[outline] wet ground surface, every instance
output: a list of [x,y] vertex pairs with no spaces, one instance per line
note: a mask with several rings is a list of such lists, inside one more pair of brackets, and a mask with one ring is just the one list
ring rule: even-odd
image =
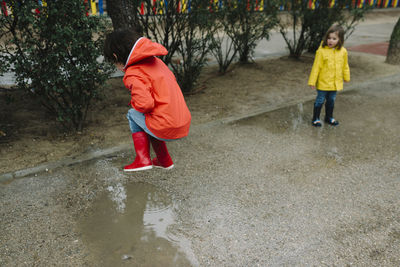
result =
[[46,266],[57,265],[86,266],[346,266],[400,266],[400,120],[398,115],[400,98],[400,77],[393,76],[379,82],[372,82],[357,89],[339,94],[336,101],[335,116],[341,123],[338,127],[324,125],[320,128],[310,127],[312,101],[302,103],[231,123],[196,128],[188,138],[168,145],[177,167],[170,171],[153,170],[125,175],[120,168],[134,158],[130,150],[113,156],[37,176],[14,180],[0,186],[1,224],[0,266]]
[[[88,248],[97,266],[113,266],[124,263],[128,266],[189,266],[195,264],[195,258],[187,245],[189,241],[174,236],[168,229],[175,221],[174,209],[178,208],[172,201],[168,194],[149,184],[143,183],[133,183],[126,185],[118,182],[108,186],[106,191],[96,201],[88,213],[78,224],[84,243],[91,244]],[[117,177],[109,177],[115,181]]]

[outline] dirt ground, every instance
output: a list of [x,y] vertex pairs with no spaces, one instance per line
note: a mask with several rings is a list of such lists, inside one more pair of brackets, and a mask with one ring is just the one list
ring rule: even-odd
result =
[[[0,94],[0,174],[35,166],[45,162],[55,161],[68,156],[78,155],[88,151],[112,147],[126,143],[130,141],[130,134],[128,125],[125,115],[129,107],[130,94],[124,87],[121,78],[114,78],[109,80],[105,88],[102,100],[94,104],[89,113],[85,129],[81,132],[71,134],[63,132],[56,123],[44,110],[36,100],[17,90],[9,90],[1,89]],[[216,67],[207,67],[204,71],[198,85],[197,93],[184,96],[192,115],[192,125],[197,125],[226,117],[243,115],[267,106],[277,106],[284,103],[311,96],[316,93],[307,86],[308,77],[313,61],[313,55],[305,55],[298,61],[284,57],[269,59],[246,65],[234,65],[226,75],[220,76],[216,74]],[[399,67],[384,63],[384,57],[365,53],[349,52],[349,61],[351,72],[351,83],[345,85],[345,89],[353,84],[392,74],[399,72]]]

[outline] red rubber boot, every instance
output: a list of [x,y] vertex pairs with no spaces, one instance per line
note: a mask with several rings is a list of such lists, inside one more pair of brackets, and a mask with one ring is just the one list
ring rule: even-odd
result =
[[141,132],[132,133],[132,137],[136,153],[136,156],[134,162],[124,167],[124,171],[128,172],[133,171],[140,171],[150,169],[152,168],[152,164],[150,156],[150,146],[149,137],[146,132],[141,131]]
[[150,139],[153,148],[156,154],[156,156],[152,161],[153,166],[160,168],[167,169],[171,169],[174,167],[173,162],[169,154],[165,141],[162,141],[152,137]]

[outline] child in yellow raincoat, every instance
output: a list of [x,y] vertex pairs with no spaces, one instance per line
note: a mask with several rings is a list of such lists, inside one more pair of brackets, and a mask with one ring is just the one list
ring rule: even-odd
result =
[[314,126],[321,126],[320,113],[324,103],[326,100],[325,109],[325,122],[331,125],[335,126],[340,123],[334,119],[333,114],[334,105],[337,91],[343,90],[343,81],[348,82],[350,81],[350,71],[348,63],[348,57],[347,50],[343,47],[344,39],[344,31],[342,27],[335,25],[329,28],[323,40],[321,45],[317,51],[309,79],[308,84],[313,89],[317,89],[317,96],[314,105],[312,124]]

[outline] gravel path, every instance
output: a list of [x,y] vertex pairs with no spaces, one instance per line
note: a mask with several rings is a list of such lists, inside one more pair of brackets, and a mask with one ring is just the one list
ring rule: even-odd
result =
[[[340,94],[337,99],[335,113],[341,123],[338,127],[324,126],[318,129],[310,127],[312,100],[230,123],[215,124],[196,129],[187,139],[169,145],[177,167],[169,172],[153,170],[127,176],[119,171],[120,167],[130,159],[131,153],[121,152],[106,160],[97,160],[37,176],[18,179],[0,187],[1,214],[0,225],[0,266],[99,266],[99,262],[90,252],[95,244],[85,242],[78,222],[91,214],[90,209],[99,196],[110,184],[110,176],[126,187],[137,182],[149,183],[167,192],[176,204],[175,212],[176,222],[169,230],[176,236],[189,241],[188,249],[193,255],[192,264],[201,266],[400,266],[400,156],[398,104],[400,100],[400,77],[393,77],[384,81],[366,84],[358,89]],[[138,266],[134,261],[122,261],[116,265]]]

